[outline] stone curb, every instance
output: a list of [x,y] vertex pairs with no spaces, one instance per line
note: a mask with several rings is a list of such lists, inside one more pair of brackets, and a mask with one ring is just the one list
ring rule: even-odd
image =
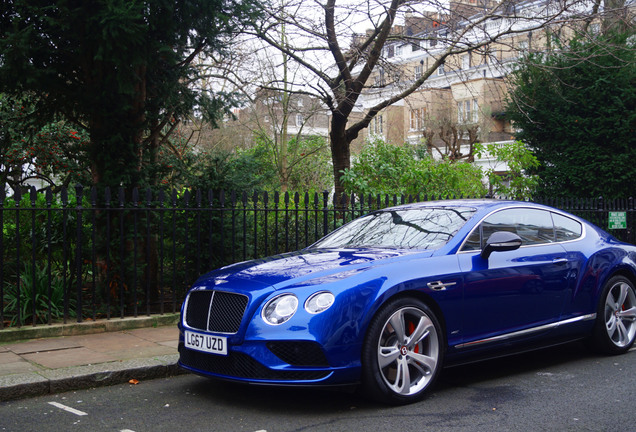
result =
[[169,377],[188,372],[177,366],[179,354],[144,359],[138,359],[75,367],[4,376],[0,378],[0,402],[17,399],[96,387],[126,383],[133,379],[138,380],[140,385],[145,380]]
[[171,325],[176,325],[179,320],[179,313],[172,313],[168,314],[128,318],[113,318],[109,320],[85,321],[81,323],[54,324],[50,325],[28,326],[0,330],[0,344],[14,342],[22,340],[44,338],[79,335],[97,333],[120,331],[140,328],[155,327]]

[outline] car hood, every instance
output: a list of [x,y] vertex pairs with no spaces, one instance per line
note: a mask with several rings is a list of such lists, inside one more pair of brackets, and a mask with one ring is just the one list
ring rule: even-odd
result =
[[201,277],[195,285],[224,289],[223,285],[230,290],[239,286],[241,290],[250,289],[260,289],[266,286],[272,287],[276,290],[286,288],[292,285],[299,286],[330,282],[345,278],[379,265],[383,265],[415,255],[422,257],[430,256],[433,252],[420,250],[354,249],[328,250],[305,250],[234,264],[209,273]]

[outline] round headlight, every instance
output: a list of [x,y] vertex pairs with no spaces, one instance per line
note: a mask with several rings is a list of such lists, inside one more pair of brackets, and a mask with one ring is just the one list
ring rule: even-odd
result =
[[313,314],[317,314],[322,312],[328,309],[334,302],[335,298],[333,294],[325,291],[316,293],[307,300],[305,304],[305,308],[309,313]]
[[279,325],[289,320],[296,312],[298,305],[298,299],[293,294],[284,294],[269,301],[264,307],[262,313],[262,317],[266,323],[273,325]]

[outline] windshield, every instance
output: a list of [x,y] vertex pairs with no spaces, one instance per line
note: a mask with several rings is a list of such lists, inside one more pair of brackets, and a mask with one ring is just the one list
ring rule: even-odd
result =
[[345,225],[314,244],[312,248],[358,248],[371,247],[409,249],[434,249],[446,244],[473,214],[475,210],[471,208],[417,208],[379,211],[359,218]]

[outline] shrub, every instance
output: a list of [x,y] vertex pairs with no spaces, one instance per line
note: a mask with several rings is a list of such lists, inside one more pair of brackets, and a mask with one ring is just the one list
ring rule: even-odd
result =
[[441,160],[435,160],[417,147],[406,144],[401,146],[392,145],[380,139],[375,139],[365,145],[357,159],[353,162],[352,167],[344,172],[343,182],[348,193],[354,193],[359,195],[392,194],[439,196],[482,196],[486,194],[486,189],[482,182],[482,173],[478,166],[463,162],[457,162],[453,163]]
[[68,309],[68,317],[75,317],[75,299],[65,297],[65,287],[63,279],[57,275],[51,273],[51,282],[49,291],[49,273],[48,266],[36,266],[33,268],[25,266],[20,275],[20,284],[8,284],[5,288],[4,297],[5,303],[3,309],[4,316],[10,321],[10,325],[33,323],[35,316],[35,323],[49,323],[48,310],[50,310],[50,320],[58,320],[63,318],[65,314],[65,309]]

